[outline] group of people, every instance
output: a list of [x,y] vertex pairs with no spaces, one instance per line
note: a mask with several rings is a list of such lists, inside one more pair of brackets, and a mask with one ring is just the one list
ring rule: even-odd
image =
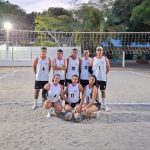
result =
[[[47,48],[43,47],[41,50],[40,56],[35,59],[33,63],[33,68],[35,75],[35,83],[34,104],[32,108],[34,111],[37,107],[37,102],[39,95],[40,89],[42,89],[43,107],[48,110],[47,118],[51,116],[51,115],[49,110],[53,107],[56,113],[56,114],[60,114],[64,108],[66,113],[64,118],[66,120],[70,120],[74,117],[77,121],[82,119],[82,115],[99,117],[99,110],[102,109],[106,111],[110,111],[110,108],[107,106],[105,98],[106,97],[105,90],[106,90],[107,76],[110,70],[110,65],[109,61],[106,56],[103,55],[103,49],[100,45],[96,49],[96,56],[92,58],[89,57],[89,50],[85,49],[83,52],[83,57],[82,59],[78,57],[78,50],[74,48],[71,52],[71,55],[66,59],[63,58],[63,50],[57,50],[57,55],[55,59],[51,60],[47,55]],[[52,81],[49,82],[49,72],[51,71],[51,67],[53,71],[53,76]],[[100,100],[102,97],[102,101]]]

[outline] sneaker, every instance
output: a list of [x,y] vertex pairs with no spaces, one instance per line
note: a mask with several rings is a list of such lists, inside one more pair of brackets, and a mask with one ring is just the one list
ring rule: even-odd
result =
[[51,113],[49,112],[48,111],[47,118],[50,118],[51,117]]
[[96,111],[98,112],[95,112],[95,116],[96,120],[99,120],[100,118],[100,111]]
[[32,110],[35,110],[37,107],[37,105],[33,105],[32,108]]
[[105,106],[104,109],[104,111],[109,112],[112,110],[107,106]]

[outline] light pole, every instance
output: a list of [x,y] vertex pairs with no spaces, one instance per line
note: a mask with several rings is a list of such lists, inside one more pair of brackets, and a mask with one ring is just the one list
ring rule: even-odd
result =
[[9,46],[9,32],[12,28],[12,24],[9,22],[5,22],[4,24],[4,28],[6,31],[6,57],[8,60],[8,56]]

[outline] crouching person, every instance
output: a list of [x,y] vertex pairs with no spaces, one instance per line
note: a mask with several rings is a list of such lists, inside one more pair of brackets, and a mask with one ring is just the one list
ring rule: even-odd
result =
[[[60,114],[62,111],[62,106],[60,101],[61,99],[65,99],[64,96],[63,92],[63,88],[62,85],[59,84],[60,79],[60,75],[59,74],[55,74],[53,78],[53,82],[51,83],[47,83],[44,87],[43,96],[43,98],[45,94],[45,102],[44,100],[43,108],[47,109],[48,111],[47,117],[50,118],[51,116],[51,108],[54,108],[55,112],[57,113],[55,114]],[[47,91],[47,95],[46,97],[46,93]]]
[[65,102],[65,106],[64,108],[66,112],[65,117],[64,115],[64,119],[68,121],[72,119],[74,117],[76,121],[76,122],[80,122],[82,120],[81,113],[81,108],[80,93],[83,93],[83,89],[81,85],[78,83],[79,79],[79,77],[77,75],[73,75],[71,81],[73,83],[69,84],[68,85],[65,92],[67,96],[67,101]]

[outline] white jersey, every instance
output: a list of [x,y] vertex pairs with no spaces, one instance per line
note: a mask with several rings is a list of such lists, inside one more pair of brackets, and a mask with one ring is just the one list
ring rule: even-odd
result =
[[[85,88],[85,98],[84,103],[88,103],[91,102],[92,98],[92,88],[88,87],[90,86],[88,84]],[[95,103],[96,103],[96,102],[95,101]]]
[[50,83],[50,90],[48,92],[48,100],[52,101],[50,102],[54,102],[58,101],[61,93],[61,87],[59,83],[56,87],[53,83]]
[[66,75],[66,79],[71,79],[73,75],[78,75],[79,77],[79,58],[78,57],[74,60],[70,57],[69,56],[68,69]]
[[49,79],[49,59],[46,55],[46,58],[44,60],[40,57],[39,56],[38,61],[36,69],[36,81],[48,81]]
[[77,84],[74,86],[71,84],[69,84],[68,87],[68,102],[70,103],[74,103],[78,102],[80,97],[79,84]]
[[88,80],[90,75],[89,71],[88,70],[91,60],[90,56],[88,59],[83,58],[81,64],[81,70],[80,79],[84,80]]
[[105,56],[101,56],[103,57],[99,59],[96,57],[94,57],[93,64],[93,68],[92,66],[93,71],[93,75],[95,75],[98,81],[106,81],[106,77],[107,79],[106,74],[106,57]]
[[[65,70],[54,70],[53,72],[54,76],[55,74],[59,74],[61,78],[61,80],[65,80]],[[63,67],[65,64],[65,59],[62,59],[60,60],[56,58],[55,61],[57,67]]]

